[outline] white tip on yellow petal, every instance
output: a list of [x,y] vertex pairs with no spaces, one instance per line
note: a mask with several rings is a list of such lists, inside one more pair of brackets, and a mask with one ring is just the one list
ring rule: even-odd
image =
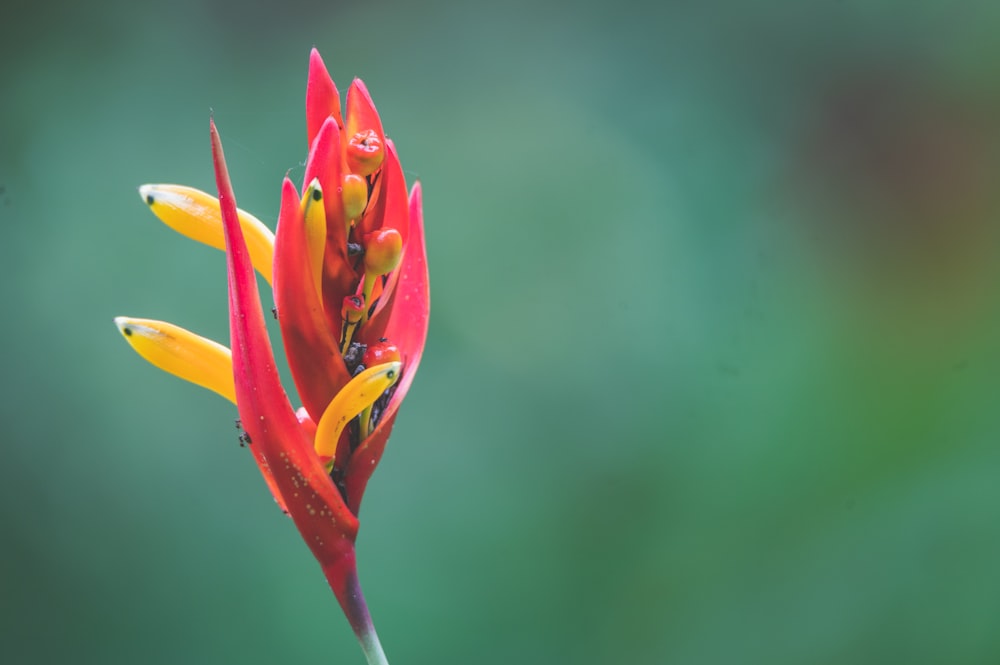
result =
[[337,443],[344,428],[350,420],[369,407],[390,387],[398,380],[402,365],[398,362],[389,362],[366,369],[353,378],[331,401],[318,423],[315,438],[315,451],[322,457],[331,457],[335,454]]
[[235,390],[230,349],[215,342],[174,325],[162,321],[124,317],[115,317],[115,323],[126,340],[139,355],[158,368],[195,384],[209,389],[235,403]]
[[[158,218],[170,227],[181,234],[218,249],[225,250],[225,241],[218,198],[194,188],[168,184],[147,184],[139,187],[139,194]],[[238,210],[239,220],[254,268],[271,284],[274,247],[274,234],[259,219],[242,210]]]

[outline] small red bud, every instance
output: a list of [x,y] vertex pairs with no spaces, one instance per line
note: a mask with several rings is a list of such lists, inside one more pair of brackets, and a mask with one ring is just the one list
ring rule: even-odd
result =
[[369,129],[357,132],[350,139],[345,151],[348,170],[361,176],[368,176],[378,170],[382,163],[385,155],[384,142],[375,130]]
[[398,347],[390,342],[386,341],[381,341],[376,343],[369,345],[363,357],[362,363],[366,368],[385,363],[402,361]]

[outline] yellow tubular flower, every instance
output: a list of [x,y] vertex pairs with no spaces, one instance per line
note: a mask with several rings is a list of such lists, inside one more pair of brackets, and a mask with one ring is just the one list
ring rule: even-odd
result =
[[[373,366],[363,371],[353,378],[331,401],[317,425],[314,447],[320,457],[331,457],[335,454],[338,440],[344,428],[350,420],[369,407],[390,387],[398,380],[402,364],[398,360]],[[332,466],[332,459],[327,465]]]
[[326,242],[326,220],[322,190],[318,179],[314,178],[307,189],[301,203],[302,213],[305,226],[305,235],[310,265],[317,296],[322,297],[322,283],[324,254]]
[[[218,249],[226,250],[219,202],[217,198],[194,188],[167,184],[147,184],[139,187],[139,194],[161,221],[176,231],[190,238]],[[238,209],[238,216],[253,266],[270,285],[272,278],[272,268],[274,249],[274,234],[256,216]]]
[[236,404],[231,350],[226,347],[177,326],[162,321],[124,317],[116,317],[115,322],[125,339],[140,356],[158,368],[190,382],[213,391]]

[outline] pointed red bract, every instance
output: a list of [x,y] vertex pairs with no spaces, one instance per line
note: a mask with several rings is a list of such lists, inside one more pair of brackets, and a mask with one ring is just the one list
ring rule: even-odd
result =
[[[375,192],[376,200],[369,206],[369,210],[362,221],[362,235],[382,228],[393,228],[399,231],[404,248],[407,246],[410,226],[408,200],[403,172],[393,143],[388,141],[388,151]],[[392,296],[396,284],[402,271],[398,269],[388,275],[379,293],[379,301],[361,336],[363,342],[372,343],[384,336],[391,310]]]
[[329,403],[350,379],[339,350],[339,339],[335,339],[324,314],[322,302],[315,288],[299,198],[294,184],[287,177],[283,184],[281,205],[275,239],[275,251],[273,289],[286,356],[300,398],[313,421],[317,423]]
[[381,120],[365,84],[362,80],[355,78],[352,83],[347,93],[346,136],[348,140],[357,133],[368,130],[372,130],[384,145],[385,137]]
[[352,455],[345,477],[347,503],[357,516],[366,486],[382,455],[400,405],[412,383],[423,353],[429,325],[430,294],[422,211],[422,190],[419,182],[414,184],[409,200],[409,214],[410,232],[405,254],[398,269],[398,281],[387,308],[389,315],[384,335],[399,348],[403,364],[403,373],[379,425]]
[[255,277],[238,219],[235,200],[219,137],[213,120],[211,127],[213,155],[225,236],[229,289],[231,342],[237,402],[243,427],[251,437],[251,446],[257,447],[271,472],[292,519],[316,557],[325,567],[352,553],[358,524],[312,449],[312,442],[306,439],[280,382],[264,320]]
[[398,407],[412,382],[424,350],[429,327],[429,312],[430,306],[429,277],[422,206],[422,187],[417,181],[413,186],[409,200],[410,233],[406,253],[398,269],[399,275],[397,287],[392,296],[391,313],[385,336],[391,339],[400,350],[403,359],[405,370],[389,408],[393,410]]
[[342,186],[343,160],[341,152],[341,140],[336,121],[332,118],[326,118],[311,145],[306,164],[302,190],[303,195],[313,178],[318,179],[325,195],[324,206],[327,216],[327,225],[335,225],[338,221],[343,229],[344,220],[340,190]]
[[306,108],[307,144],[311,144],[326,119],[332,116],[341,128],[344,124],[341,114],[340,96],[317,49],[313,48],[310,55],[309,71],[306,92]]

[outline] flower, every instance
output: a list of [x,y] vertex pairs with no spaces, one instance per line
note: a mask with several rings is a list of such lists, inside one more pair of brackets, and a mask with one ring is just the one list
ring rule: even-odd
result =
[[[231,349],[162,321],[121,317],[114,320],[130,346],[153,365],[218,393],[237,404],[242,441],[249,448],[279,507],[290,516],[317,560],[372,664],[386,662],[356,578],[355,548],[359,509],[366,486],[382,455],[400,405],[414,379],[427,335],[429,296],[420,186],[417,182],[408,193],[395,146],[386,136],[366,86],[357,78],[349,88],[343,115],[339,94],[317,50],[311,50],[306,97],[306,120],[309,149],[301,191],[286,177],[282,185],[280,210],[274,235],[261,221],[237,207],[214,119],[209,128],[219,198],[188,187],[156,184],[140,187],[140,195],[163,222],[190,238],[226,250]],[[266,327],[254,269],[273,287],[275,308],[289,365],[302,407],[295,411],[281,384]]]

